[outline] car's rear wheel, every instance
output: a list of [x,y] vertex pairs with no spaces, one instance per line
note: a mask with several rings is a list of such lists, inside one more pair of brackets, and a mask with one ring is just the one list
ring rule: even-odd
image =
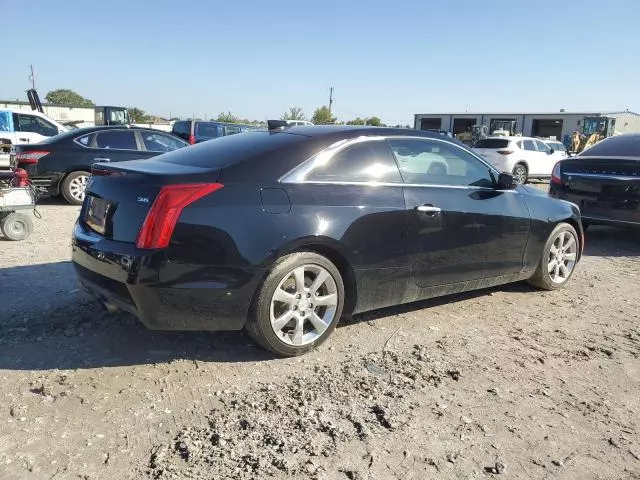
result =
[[578,259],[578,253],[580,246],[578,236],[574,227],[567,223],[562,222],[555,227],[548,239],[545,245],[540,262],[534,275],[529,279],[529,283],[537,287],[547,290],[554,290],[562,287],[568,282],[572,275]]
[[513,174],[515,182],[519,184],[525,184],[528,179],[528,171],[526,165],[519,163],[514,166],[513,170]]
[[327,258],[312,252],[300,252],[285,256],[278,261],[262,284],[246,324],[246,330],[261,346],[281,356],[294,356],[303,354],[315,348],[325,341],[333,331],[341,316],[344,303],[344,287],[343,280],[336,266]]
[[65,200],[72,205],[80,205],[84,202],[85,190],[91,173],[84,171],[75,171],[66,176],[62,182],[61,187],[61,192]]

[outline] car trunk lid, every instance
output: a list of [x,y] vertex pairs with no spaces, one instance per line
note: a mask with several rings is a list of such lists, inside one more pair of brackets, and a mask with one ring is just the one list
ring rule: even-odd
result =
[[640,222],[640,158],[630,157],[573,157],[562,161],[561,166],[561,179],[564,191],[580,199],[579,204],[582,214],[587,217],[598,217],[611,218],[613,214],[615,220]]
[[80,216],[80,221],[85,227],[106,238],[118,241],[134,243],[155,200],[165,186],[182,184],[215,183],[221,174],[219,169],[177,164],[150,160],[136,160],[115,164],[94,164]]

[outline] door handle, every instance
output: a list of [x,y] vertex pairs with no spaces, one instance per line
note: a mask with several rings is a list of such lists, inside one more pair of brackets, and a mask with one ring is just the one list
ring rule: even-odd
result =
[[94,163],[102,162],[106,162],[107,163],[111,161],[109,160],[111,159],[107,158],[97,157],[99,158],[94,158]]
[[29,143],[29,139],[27,138],[19,138],[19,142],[20,141],[24,142]]
[[434,205],[421,205],[414,208],[419,212],[431,215],[436,215],[440,213],[441,213],[441,208],[433,206]]

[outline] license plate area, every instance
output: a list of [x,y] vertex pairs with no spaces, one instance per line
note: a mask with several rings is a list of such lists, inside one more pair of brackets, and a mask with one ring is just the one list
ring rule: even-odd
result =
[[110,219],[115,209],[115,205],[102,198],[94,196],[89,196],[86,208],[84,210],[84,216],[83,221],[89,228],[99,234],[104,236],[108,234]]

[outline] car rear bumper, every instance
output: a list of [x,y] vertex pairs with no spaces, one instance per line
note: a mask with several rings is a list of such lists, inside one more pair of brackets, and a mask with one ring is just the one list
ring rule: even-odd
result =
[[89,232],[77,223],[74,228],[72,244],[72,261],[81,284],[108,307],[125,311],[134,314],[147,328],[155,330],[238,330],[243,328],[252,299],[265,270],[180,264],[168,261],[162,251],[143,251],[130,244],[108,240]]
[[625,227],[640,227],[640,210],[638,207],[638,201],[631,201],[603,199],[599,199],[597,195],[582,195],[574,193],[564,187],[558,187],[551,183],[549,194],[553,197],[569,201],[575,204],[580,208],[582,221],[592,224],[599,224]]

